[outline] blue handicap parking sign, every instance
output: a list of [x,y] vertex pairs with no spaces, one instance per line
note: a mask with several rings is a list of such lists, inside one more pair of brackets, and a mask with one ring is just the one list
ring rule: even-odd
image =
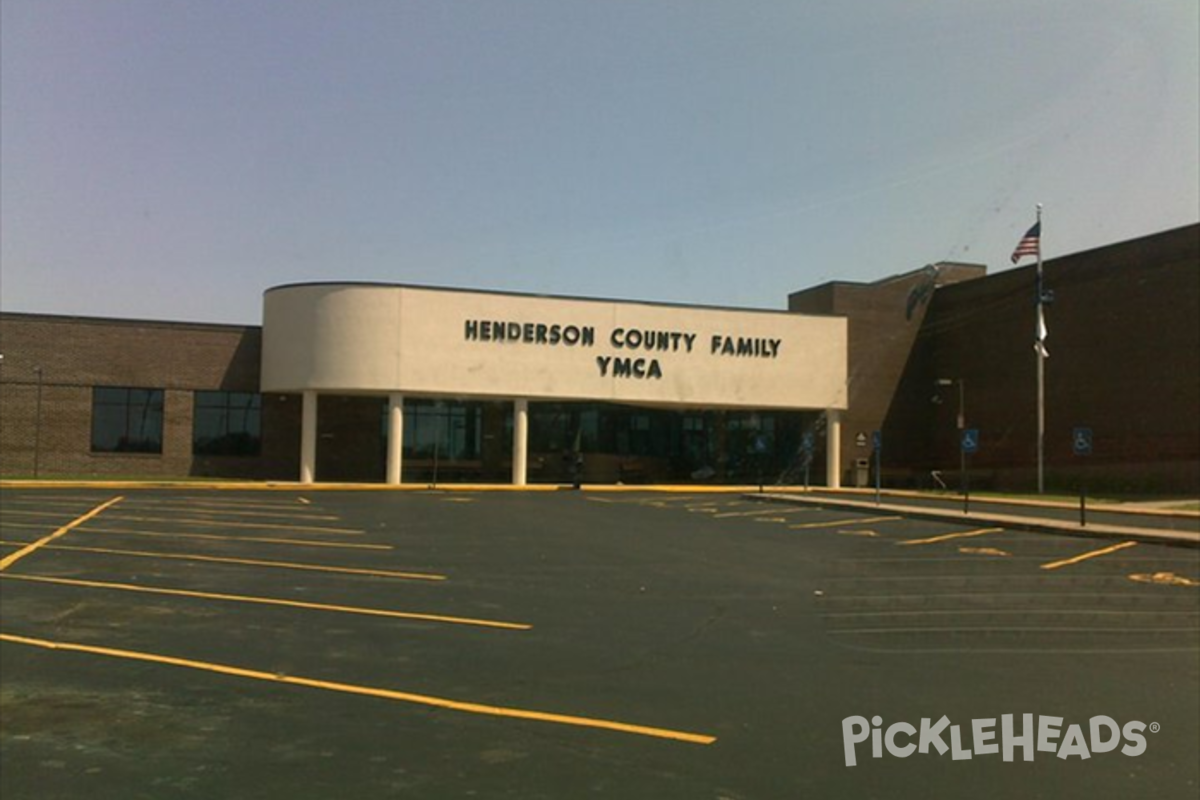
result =
[[966,429],[962,431],[961,442],[961,448],[964,453],[976,453],[979,448],[979,433],[978,429]]
[[1093,433],[1092,429],[1083,427],[1078,427],[1073,429],[1072,437],[1073,451],[1075,455],[1091,455],[1093,447]]

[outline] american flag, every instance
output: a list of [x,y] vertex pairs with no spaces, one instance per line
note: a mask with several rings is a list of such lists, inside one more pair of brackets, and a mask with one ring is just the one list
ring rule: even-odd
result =
[[1039,256],[1040,228],[1040,220],[1030,228],[1019,242],[1012,254],[1011,259],[1012,263],[1016,263],[1023,257],[1027,255]]

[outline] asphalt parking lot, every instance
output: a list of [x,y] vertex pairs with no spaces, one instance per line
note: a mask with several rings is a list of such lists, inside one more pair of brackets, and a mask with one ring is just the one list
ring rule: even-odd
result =
[[[637,798],[952,797],[969,793],[1032,797],[1197,797],[1200,786],[1200,553],[1194,549],[1040,534],[815,507],[766,506],[733,495],[577,492],[526,493],[149,490],[10,489],[0,492],[0,794],[5,800],[80,797],[329,798],[388,797]],[[880,740],[892,724],[948,719],[962,734],[951,750],[873,757],[871,738],[850,746],[857,763],[848,767],[843,721],[877,716]],[[972,721],[989,720],[999,741],[1002,716],[1063,719],[1048,751],[1016,746],[1012,761],[974,746]],[[1143,725],[1144,752],[1056,750],[1098,716]]]

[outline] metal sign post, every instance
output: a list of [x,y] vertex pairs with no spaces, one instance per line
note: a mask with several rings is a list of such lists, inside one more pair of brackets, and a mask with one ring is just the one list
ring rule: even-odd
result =
[[875,430],[872,435],[872,439],[875,461],[875,500],[877,506],[881,501],[881,461],[882,439],[881,431]]
[[[1075,427],[1072,433],[1072,439],[1073,453],[1077,456],[1090,456],[1093,451],[1093,430],[1086,427]],[[1086,527],[1086,479],[1081,477],[1080,484],[1080,527]]]
[[979,448],[979,430],[973,429],[963,429],[961,437],[962,482],[964,506],[963,510],[965,515],[969,513],[969,472],[967,468],[967,456],[977,452]]
[[42,413],[43,368],[39,365],[34,367],[34,371],[36,375],[36,404],[34,438],[34,453],[33,476],[36,480],[39,476],[40,458],[40,433]]

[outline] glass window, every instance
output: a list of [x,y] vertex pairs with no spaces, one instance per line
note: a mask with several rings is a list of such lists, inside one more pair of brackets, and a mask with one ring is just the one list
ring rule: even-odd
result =
[[[482,403],[443,401],[405,400],[404,416],[403,454],[405,458],[419,458],[430,459],[436,457],[442,460],[476,460],[480,459],[482,436]],[[385,404],[384,409],[384,436],[386,440],[387,425]]]
[[572,426],[571,413],[571,405],[555,403],[531,403],[529,409],[528,446],[529,451],[535,453],[556,453],[570,449],[574,436],[576,426]]
[[197,391],[194,395],[195,401],[193,421],[193,455],[255,456],[261,452],[261,395],[254,393],[215,391]]
[[634,413],[628,416],[629,437],[627,446],[630,453],[634,455],[655,455],[652,448],[651,425],[651,419],[649,414]]
[[711,463],[710,442],[705,417],[698,415],[682,416],[679,454],[683,459],[683,466],[689,473],[697,468],[707,466]]
[[93,391],[91,448],[93,452],[126,452],[161,453],[163,434],[163,390],[149,389],[106,387],[95,387]]

